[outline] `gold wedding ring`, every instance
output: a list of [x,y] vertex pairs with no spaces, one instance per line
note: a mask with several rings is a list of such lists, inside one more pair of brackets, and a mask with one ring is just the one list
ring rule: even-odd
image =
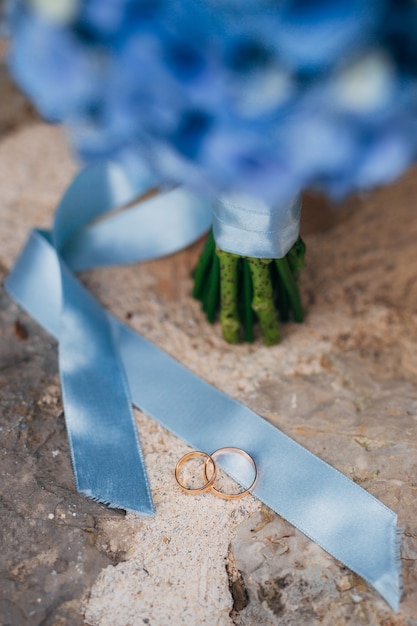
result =
[[[240,448],[232,447],[224,447],[217,450],[210,455],[201,451],[192,451],[184,455],[178,462],[175,468],[175,479],[180,488],[187,493],[198,494],[209,490],[215,495],[223,499],[232,500],[241,498],[250,492],[254,487],[257,480],[257,467],[253,458],[246,452]],[[226,454],[236,454],[241,456],[249,462],[253,466],[254,477],[252,482],[248,488],[238,493],[228,493],[215,488],[214,484],[217,477],[217,465],[215,459]],[[192,459],[200,456],[205,458],[204,469],[204,474],[206,482],[199,488],[189,487],[180,479],[180,472],[184,465]]]
[[[187,493],[198,494],[207,491],[213,484],[216,478],[217,472],[217,468],[215,463],[209,454],[201,451],[193,451],[184,455],[178,462],[175,469],[175,479],[180,488]],[[189,460],[201,456],[205,458],[204,471],[206,481],[202,487],[195,488],[187,487],[180,479],[180,470]],[[208,466],[211,465],[212,469],[211,477],[208,474]]]
[[[217,496],[223,499],[232,500],[238,499],[249,493],[255,485],[258,477],[256,464],[253,458],[246,452],[240,448],[232,447],[224,447],[217,450],[210,455],[211,460],[215,462],[216,457],[226,454],[237,454],[243,457],[253,466],[254,478],[252,482],[248,488],[235,494],[227,493],[219,490],[214,487],[214,482],[207,488]],[[207,476],[207,460],[205,466],[206,478]]]

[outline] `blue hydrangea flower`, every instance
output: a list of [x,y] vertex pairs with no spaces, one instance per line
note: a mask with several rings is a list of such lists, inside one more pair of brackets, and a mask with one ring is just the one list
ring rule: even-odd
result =
[[306,0],[66,0],[10,0],[8,14],[11,41],[10,64],[13,75],[47,119],[67,124],[79,154],[87,160],[110,156],[129,161],[142,154],[164,180],[185,183],[209,193],[237,190],[261,197],[269,202],[283,202],[305,187],[317,188],[335,197],[391,181],[415,160],[417,147],[417,38],[417,5],[414,0],[319,0],[313,3]]

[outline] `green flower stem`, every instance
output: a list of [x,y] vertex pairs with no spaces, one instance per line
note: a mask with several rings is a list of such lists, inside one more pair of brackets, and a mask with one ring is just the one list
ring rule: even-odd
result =
[[250,268],[254,293],[252,303],[252,307],[257,315],[264,343],[267,345],[272,345],[278,343],[280,339],[280,335],[277,314],[274,303],[274,296],[272,282],[269,266],[273,259],[260,259],[247,257],[248,263]]
[[254,339],[254,326],[258,321],[265,345],[271,345],[279,341],[279,330],[278,317],[282,323],[292,318],[299,323],[304,319],[297,278],[304,265],[305,246],[300,238],[283,259],[278,260],[249,258],[226,252],[217,248],[212,233],[210,233],[193,274],[194,280],[193,296],[200,300],[209,322],[213,323],[219,313],[223,336],[226,341],[236,344],[241,338],[251,343]]
[[288,295],[286,290],[281,280],[280,280],[278,272],[276,271],[273,277],[273,283],[276,290],[276,307],[279,312],[279,317],[281,322],[288,322],[290,318],[290,307]]
[[238,311],[237,299],[238,293],[238,268],[239,256],[216,248],[216,252],[220,263],[220,320],[223,336],[226,341],[233,344],[239,343],[240,338],[240,323]]
[[220,286],[220,266],[219,259],[216,253],[214,252],[211,259],[211,262],[205,283],[203,283],[203,292],[201,297],[203,310],[206,314],[207,318],[210,323],[214,323],[219,306]]
[[291,307],[294,321],[301,322],[304,320],[304,315],[297,283],[293,276],[293,275],[286,257],[279,259],[275,259],[275,264],[289,300]]
[[293,276],[294,280],[297,281],[301,270],[305,267],[305,252],[306,248],[303,241],[300,236],[298,239],[287,253],[286,258]]
[[253,292],[252,280],[248,261],[244,258],[241,259],[242,281],[242,312],[241,316],[243,321],[244,341],[249,342],[253,342],[254,338],[253,328],[254,320],[254,314],[252,306]]
[[193,291],[193,296],[198,299],[201,299],[204,294],[207,276],[210,272],[212,265],[213,258],[215,258],[215,243],[212,231],[210,230],[203,249],[193,273],[194,284]]

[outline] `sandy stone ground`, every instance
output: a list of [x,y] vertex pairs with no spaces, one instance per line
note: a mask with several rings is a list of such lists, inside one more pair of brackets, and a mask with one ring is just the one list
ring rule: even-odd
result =
[[[254,626],[348,625],[417,626],[417,462],[416,458],[417,422],[417,171],[411,171],[395,184],[334,208],[318,197],[305,197],[302,231],[308,250],[308,266],[302,276],[302,293],[307,316],[304,324],[283,326],[281,344],[268,349],[260,343],[230,347],[221,340],[219,326],[209,326],[191,295],[190,273],[202,242],[174,256],[134,267],[106,269],[85,273],[81,278],[107,308],[210,383],[250,406],[300,443],[347,475],[396,511],[404,531],[402,549],[404,592],[399,612],[394,614],[376,592],[252,496],[231,503],[203,494],[192,498],[177,489],[172,470],[187,446],[138,410],[136,415],[157,513],[151,519],[109,510],[75,493],[60,395],[56,343],[2,291],[0,299],[0,527],[2,531],[0,565],[0,625],[91,626],[181,625]],[[4,279],[32,227],[50,227],[54,208],[77,168],[61,130],[39,123],[23,106],[25,120],[13,124],[9,112],[0,128],[0,276]]]

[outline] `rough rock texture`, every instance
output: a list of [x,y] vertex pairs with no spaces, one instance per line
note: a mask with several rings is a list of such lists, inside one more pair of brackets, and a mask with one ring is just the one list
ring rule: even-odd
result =
[[120,512],[111,512],[74,493],[72,471],[61,403],[57,371],[55,342],[19,310],[1,290],[0,297],[0,338],[1,343],[0,364],[0,539],[2,547],[0,561],[0,624],[14,626],[22,624],[59,626],[84,624],[80,603],[102,568],[117,561],[120,557],[101,537],[101,527],[104,520],[119,520],[123,517]]
[[[251,496],[235,503],[216,500],[207,494],[192,498],[177,490],[172,472],[177,460],[188,448],[143,414],[136,413],[158,515],[153,520],[115,514],[74,494],[57,379],[55,348],[51,339],[31,322],[6,298],[1,321],[1,424],[8,433],[0,468],[2,495],[8,508],[2,512],[2,528],[12,528],[1,557],[4,623],[77,624],[82,610],[85,622],[93,626],[140,624],[292,625],[317,624],[340,625],[417,626],[416,437],[417,409],[417,263],[416,172],[410,172],[397,184],[348,203],[335,211],[316,198],[306,198],[303,230],[308,249],[308,267],[303,276],[303,294],[308,315],[305,324],[284,326],[282,343],[270,349],[257,344],[228,347],[222,340],[218,326],[210,327],[190,295],[190,272],[200,245],[172,257],[134,267],[101,270],[84,274],[83,280],[106,307],[208,381],[253,408],[299,442],[341,470],[395,510],[405,531],[402,552],[404,594],[399,613],[394,616],[379,595]],[[9,269],[31,226],[49,226],[55,203],[76,170],[60,131],[38,124],[9,135],[0,143],[0,263]],[[44,606],[37,622],[31,622],[30,612]],[[78,617],[61,616],[64,608]]]
[[[6,51],[6,44],[4,40],[0,39],[0,92],[1,96],[0,101],[0,138],[9,132],[18,128],[27,123],[34,121],[37,116],[32,106],[27,100],[15,87],[11,81],[5,66],[1,61],[5,57]],[[2,7],[0,3],[0,22],[2,17]]]

